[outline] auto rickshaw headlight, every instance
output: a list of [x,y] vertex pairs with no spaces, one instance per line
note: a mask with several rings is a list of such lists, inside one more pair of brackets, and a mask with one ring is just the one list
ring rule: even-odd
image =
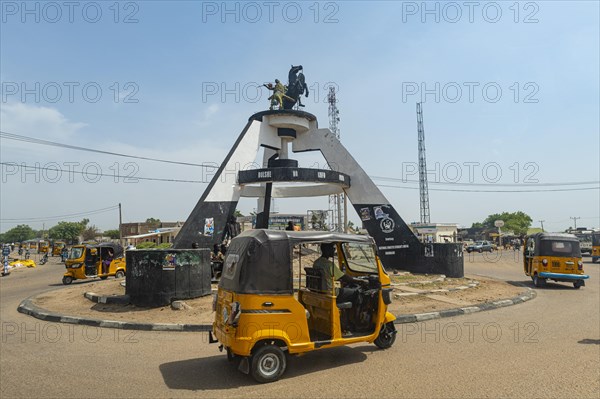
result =
[[543,265],[546,266],[547,266],[548,262],[547,259],[543,259],[542,262]]
[[82,263],[74,263],[76,264],[72,264],[71,267],[71,268],[76,269],[82,266]]

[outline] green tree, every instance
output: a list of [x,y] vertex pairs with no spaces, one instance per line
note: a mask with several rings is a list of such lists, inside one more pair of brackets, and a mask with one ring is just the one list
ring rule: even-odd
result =
[[234,215],[236,218],[238,217],[242,217],[244,216],[237,208],[234,213]]
[[98,234],[98,230],[96,226],[92,225],[84,229],[81,233],[81,235],[84,241],[93,240],[95,239]]
[[19,225],[4,233],[4,237],[3,238],[5,242],[20,242],[35,238],[36,237],[36,233],[30,226],[26,225]]
[[50,228],[49,231],[49,237],[52,239],[63,239],[69,242],[75,242],[82,233],[84,229],[84,225],[80,222],[72,222],[60,221],[57,225]]
[[491,228],[496,228],[493,223],[497,220],[501,220],[504,222],[504,226],[500,229],[507,231],[506,230],[514,231],[513,232],[518,235],[525,235],[532,223],[532,220],[530,216],[521,211],[515,212],[504,212],[500,214],[493,214],[488,216],[482,223],[484,227]]
[[118,229],[110,229],[112,230],[108,230],[104,231],[103,235],[106,236],[107,236],[112,239],[119,239],[120,237],[120,233]]
[[143,242],[136,245],[136,249],[149,249],[156,248],[156,244],[154,242],[148,241],[150,242]]

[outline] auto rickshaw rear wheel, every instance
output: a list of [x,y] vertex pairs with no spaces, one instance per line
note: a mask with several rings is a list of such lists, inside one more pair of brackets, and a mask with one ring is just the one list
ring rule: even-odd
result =
[[100,276],[101,281],[102,280],[105,280],[109,277],[107,276]]
[[115,275],[115,278],[121,278],[125,277],[125,273],[121,270],[118,270]]
[[573,283],[574,288],[576,289],[580,289],[583,284],[582,285],[582,280],[578,280]]
[[377,347],[381,349],[387,349],[391,347],[395,341],[396,337],[396,329],[393,321],[385,324],[380,331],[379,335],[374,342]]
[[64,285],[68,285],[72,283],[73,279],[71,276],[63,276],[62,281],[62,282]]
[[540,278],[536,273],[532,278],[534,286],[539,288],[545,286],[546,282],[546,279],[542,278]]
[[285,354],[282,349],[275,345],[268,344],[258,348],[251,358],[251,372],[254,379],[261,383],[265,383],[277,381],[285,371],[286,367],[286,359]]

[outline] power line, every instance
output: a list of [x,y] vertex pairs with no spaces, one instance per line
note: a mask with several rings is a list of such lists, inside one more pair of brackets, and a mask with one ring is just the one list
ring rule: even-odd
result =
[[[166,182],[189,183],[205,183],[207,182],[196,180],[189,180],[162,178],[144,177],[138,177],[124,176],[116,174],[109,174],[94,172],[67,170],[56,168],[43,167],[35,165],[30,165],[25,167],[40,170],[46,170],[56,172],[75,173],[87,176],[87,177],[91,176],[110,177],[114,179],[127,179],[134,180],[157,181]],[[489,190],[435,189],[430,189],[431,191],[452,192],[468,192],[491,193],[516,193],[539,192],[551,192],[574,191],[596,190],[600,188],[600,186],[596,187],[582,188],[558,189],[538,190]],[[406,187],[390,185],[376,185],[379,187],[406,189],[420,189],[417,187]],[[21,166],[20,164],[0,162],[0,165]]]
[[[128,158],[179,165],[200,167],[217,169],[217,164],[194,163],[168,160],[113,152],[86,147],[81,147],[25,136],[0,131],[0,137],[6,139],[27,142],[35,144],[53,146],[75,150],[91,152]],[[469,186],[476,186],[511,187],[515,186],[522,187],[526,186],[539,187],[566,186],[576,186],[583,185],[600,184],[600,181],[566,182],[554,183],[478,183],[444,182],[430,181],[429,184],[440,185]],[[402,178],[398,178],[378,176],[368,176],[374,180],[380,180],[405,183],[419,183],[419,180],[411,180]],[[177,182],[196,183],[206,183],[199,181],[194,181],[171,179],[139,178],[137,179],[144,180],[171,181]],[[105,176],[118,177],[113,175],[107,175]]]
[[28,222],[39,222],[56,220],[63,219],[70,219],[94,215],[104,213],[118,209],[118,205],[110,207],[76,213],[70,214],[52,216],[44,217],[43,216],[26,218],[4,218],[0,219],[1,222],[5,223]]
[[130,181],[139,180],[156,181],[169,182],[192,183],[207,183],[202,181],[196,180],[191,180],[173,179],[163,178],[141,177],[124,176],[116,174],[109,174],[94,172],[85,171],[66,170],[58,168],[43,167],[35,165],[27,165],[23,166],[15,163],[0,162],[0,165],[23,167],[39,170],[45,170],[55,172],[75,173],[76,174],[84,175],[88,177],[92,176],[105,177],[111,177],[115,179],[127,179]]
[[[574,186],[581,185],[600,184],[600,181],[571,182],[557,183],[487,183],[483,183],[439,182],[434,181],[428,183],[431,184],[465,186],[478,186],[513,187],[518,186],[520,187],[525,186],[540,187],[563,186]],[[419,183],[419,180],[413,180],[398,178],[375,176],[369,176],[374,180],[381,180],[394,182],[411,183]]]
[[168,160],[162,159],[138,156],[101,150],[85,147],[81,147],[45,140],[24,136],[14,134],[0,131],[0,137],[6,139],[27,142],[36,144],[52,146],[65,148],[75,150],[84,151],[116,156],[150,161],[173,164],[183,165],[188,166],[217,168],[216,164],[210,165]]
[[[537,190],[469,190],[467,189],[463,190],[457,189],[428,189],[431,191],[456,192],[466,192],[489,193],[517,193],[540,192],[551,192],[574,191],[600,190],[600,186],[597,187],[576,188],[564,189],[559,189]],[[379,187],[397,188],[404,189],[409,189],[418,190],[418,187],[406,187],[387,185],[376,185]]]

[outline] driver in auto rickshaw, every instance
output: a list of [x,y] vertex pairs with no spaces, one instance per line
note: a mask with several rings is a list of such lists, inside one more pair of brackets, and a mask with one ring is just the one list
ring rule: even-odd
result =
[[347,275],[338,268],[330,258],[334,258],[335,252],[335,247],[333,243],[321,243],[321,251],[322,255],[314,262],[313,269],[321,271],[321,277],[324,281],[327,288],[327,292],[332,292],[332,285],[331,276],[333,276],[334,280],[339,281],[346,286],[338,289],[336,289],[336,303],[350,302],[354,303],[359,293],[359,289],[348,287],[348,285],[357,284],[368,284],[368,281],[363,280],[356,278]]

